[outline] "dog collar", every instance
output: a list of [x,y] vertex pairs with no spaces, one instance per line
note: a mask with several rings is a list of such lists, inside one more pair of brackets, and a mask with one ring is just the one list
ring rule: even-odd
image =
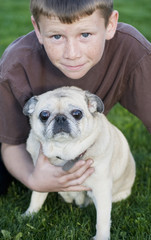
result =
[[67,161],[62,168],[64,171],[68,171],[69,170],[74,166],[76,162],[83,158],[83,157],[86,152],[86,151],[82,153],[79,155],[79,156],[72,160]]

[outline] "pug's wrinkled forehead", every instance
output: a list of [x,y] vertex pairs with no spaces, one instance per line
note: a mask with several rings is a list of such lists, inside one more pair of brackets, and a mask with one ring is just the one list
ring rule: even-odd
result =
[[102,113],[104,110],[104,105],[101,99],[97,96],[87,91],[83,91],[82,89],[75,87],[71,86],[73,87],[65,87],[54,89],[56,90],[49,91],[38,96],[34,96],[30,99],[28,101],[25,105],[23,109],[23,113],[26,115],[31,116],[32,114],[35,110],[36,105],[41,108],[45,107],[46,105],[49,106],[51,105],[57,109],[57,106],[61,107],[59,99],[65,100],[66,101],[62,101],[62,105],[63,109],[64,104],[69,106],[69,104],[74,104],[74,106],[76,102],[76,106],[80,106],[84,107],[86,105],[92,114],[97,111],[98,112]]
[[58,92],[54,94],[54,97],[58,98],[62,98],[69,97],[69,94],[68,94],[64,92],[59,92],[61,93]]

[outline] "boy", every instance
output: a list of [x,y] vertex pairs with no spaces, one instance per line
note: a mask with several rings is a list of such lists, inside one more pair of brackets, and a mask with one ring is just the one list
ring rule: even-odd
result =
[[117,25],[118,19],[118,12],[113,9],[112,0],[82,0],[78,1],[68,0],[61,0],[57,1],[53,0],[31,0],[31,5],[32,21],[35,31],[28,34],[18,39],[7,48],[1,60],[0,67],[1,72],[0,79],[0,140],[2,143],[2,154],[3,160],[9,172],[29,188],[36,191],[46,192],[63,191],[77,191],[88,190],[81,185],[87,177],[94,172],[91,167],[92,161],[90,159],[85,163],[81,160],[67,173],[60,168],[52,166],[46,157],[40,152],[36,167],[34,167],[31,159],[25,148],[25,144],[29,131],[29,124],[27,118],[23,115],[22,110],[25,103],[31,96],[40,94],[48,90],[66,85],[70,86],[74,85],[90,91],[98,95],[103,99],[105,106],[105,115],[118,102],[142,120],[151,133],[151,119],[150,115],[151,105],[151,45],[137,30],[130,26],[122,23]]

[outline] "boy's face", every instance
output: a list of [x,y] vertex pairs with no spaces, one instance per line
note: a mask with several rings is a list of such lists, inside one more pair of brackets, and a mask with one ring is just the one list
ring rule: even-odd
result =
[[81,18],[77,21],[71,24],[67,24],[61,23],[57,17],[53,17],[49,18],[45,16],[41,15],[39,23],[40,31],[38,28],[32,16],[33,25],[40,43],[44,46],[46,52],[51,62],[61,71],[68,77],[72,79],[78,79],[84,76],[92,67],[98,63],[102,56],[104,49],[105,44],[105,40],[111,39],[114,35],[116,28],[118,17],[118,13],[115,11],[113,12],[107,27],[105,27],[104,19],[103,19],[98,9],[92,15]]

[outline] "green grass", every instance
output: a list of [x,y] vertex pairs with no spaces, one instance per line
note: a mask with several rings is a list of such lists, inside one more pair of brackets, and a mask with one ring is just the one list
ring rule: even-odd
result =
[[[50,193],[41,211],[32,218],[22,218],[21,215],[27,208],[30,200],[30,191],[20,184],[15,182],[11,186],[7,195],[0,198],[0,240],[76,240],[88,240],[91,236],[95,234],[95,209],[93,205],[84,209],[80,209],[73,205],[64,203],[56,193]],[[126,110],[117,104],[108,115],[109,119],[120,128],[127,138],[136,161],[137,171],[137,175],[131,196],[126,200],[113,205],[112,216],[112,223],[111,232],[113,240],[151,240],[151,228],[150,230],[151,217],[151,136],[140,121]],[[25,0],[0,0],[0,56],[9,43],[10,43],[18,37],[32,30],[32,26],[30,22],[29,1]],[[131,24],[137,28],[151,41],[151,4],[150,0],[114,0],[115,7],[120,13],[120,20]]]

